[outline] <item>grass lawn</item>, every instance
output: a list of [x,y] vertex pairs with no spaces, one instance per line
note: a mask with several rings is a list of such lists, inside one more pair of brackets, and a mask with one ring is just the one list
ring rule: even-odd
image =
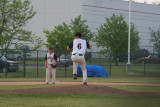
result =
[[143,92],[147,92],[160,93],[160,86],[109,86],[111,87],[124,90],[130,91]]
[[[48,85],[44,84],[42,85],[5,85],[1,86],[0,84],[0,90],[10,90],[23,89],[37,88],[48,87],[53,87],[53,85],[51,84]],[[61,84],[57,84],[55,85],[54,86],[54,87],[63,86],[67,86],[69,85],[63,84],[59,85]]]
[[[133,96],[113,95],[76,95],[72,94],[62,95],[58,94],[54,95],[34,94],[0,94],[0,107],[108,107],[106,106],[113,107],[159,107],[160,105],[160,96]],[[160,78],[127,78],[117,77],[101,78],[89,77],[88,80],[90,82],[112,82],[116,83],[120,82],[135,83],[160,83]],[[149,92],[160,93],[160,86],[110,86],[108,87],[112,87],[124,90],[142,92]],[[50,87],[54,85],[47,85],[43,84],[45,85],[33,85],[21,86],[23,85],[17,86],[0,86],[0,90],[5,90],[22,89],[31,88]],[[0,78],[0,81],[43,81],[46,79],[42,78]],[[74,80],[70,77],[65,77],[67,78],[57,78],[57,81],[72,81]],[[77,82],[78,81],[82,81],[82,78],[78,78]],[[55,86],[60,86],[56,84]]]
[[[112,77],[104,78],[92,77],[88,77],[88,82],[106,82],[121,83],[160,83],[160,78],[146,78],[140,77],[142,78],[134,77]],[[41,78],[0,78],[0,82],[4,82],[7,81],[5,82],[9,81],[8,82],[12,81],[14,82],[19,81],[17,82],[33,81],[37,81],[41,82],[45,81],[45,77]],[[75,81],[75,79],[74,81],[72,77],[58,77],[57,76],[56,81],[64,82],[82,82],[82,77],[77,77],[79,78]]]
[[51,85],[47,85],[43,84],[45,85],[18,85],[14,86],[10,85],[2,86],[0,85],[1,86],[0,89],[1,90],[11,90],[22,89],[35,88],[48,87],[52,86]]
[[1,94],[0,97],[0,107],[108,107],[106,106],[111,107],[159,107],[160,105],[160,97],[138,96],[118,96],[100,95],[46,95],[22,94]]

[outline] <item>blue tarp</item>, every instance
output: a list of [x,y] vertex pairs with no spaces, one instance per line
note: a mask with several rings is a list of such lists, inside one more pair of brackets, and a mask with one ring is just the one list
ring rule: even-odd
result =
[[[96,65],[86,65],[87,73],[88,77],[108,77],[107,73],[103,67]],[[82,71],[80,66],[78,66],[77,69],[77,76],[80,77],[82,76]]]

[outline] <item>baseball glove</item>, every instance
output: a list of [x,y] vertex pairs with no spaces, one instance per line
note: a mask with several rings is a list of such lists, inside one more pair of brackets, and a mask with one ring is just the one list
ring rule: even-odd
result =
[[52,69],[53,68],[56,68],[56,65],[55,64],[51,64]]

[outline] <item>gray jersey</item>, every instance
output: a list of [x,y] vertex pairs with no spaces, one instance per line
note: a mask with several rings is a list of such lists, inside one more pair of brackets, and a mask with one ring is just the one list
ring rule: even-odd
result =
[[50,54],[51,53],[47,53],[47,64],[53,64],[57,61],[54,59],[54,53]]

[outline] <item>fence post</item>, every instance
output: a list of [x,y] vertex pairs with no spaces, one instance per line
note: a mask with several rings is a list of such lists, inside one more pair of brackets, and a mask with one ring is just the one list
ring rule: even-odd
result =
[[92,55],[93,53],[92,48],[92,44],[91,47],[91,53],[90,64],[91,66],[92,59]]
[[144,57],[144,77],[145,75],[145,62],[146,62]]
[[8,73],[7,67],[5,62],[5,71],[6,69],[5,75],[6,79],[8,77],[7,73],[8,75],[7,71]]
[[[8,75],[7,64],[6,66],[7,63],[5,61],[5,75],[6,79],[8,76],[7,73]],[[7,55],[7,50],[5,48],[5,51],[4,49],[5,53],[3,51],[3,55],[6,53]],[[7,61],[7,58],[6,59]]]
[[[90,65],[91,65],[92,56],[90,59],[89,57],[89,61]],[[92,54],[92,53],[91,52],[91,54]]]
[[38,61],[39,61],[38,58],[39,58],[38,55],[39,54],[38,51],[37,49],[37,79],[39,75],[39,73],[38,68],[39,70]]
[[111,75],[111,52],[109,52],[110,54],[109,53],[110,63],[110,77]]
[[24,65],[23,69],[24,67],[24,77],[26,77],[26,58],[24,57],[26,57],[25,53],[26,55],[25,50],[24,48],[23,53],[23,57],[24,61],[23,59],[24,63],[23,67]]
[[155,47],[153,45],[153,53],[154,55],[154,51]]
[[66,76],[66,68],[68,65],[67,66],[68,61],[66,64],[66,57],[67,59],[66,53],[65,51],[65,78]]
[[101,67],[101,52],[99,52],[99,64]]

